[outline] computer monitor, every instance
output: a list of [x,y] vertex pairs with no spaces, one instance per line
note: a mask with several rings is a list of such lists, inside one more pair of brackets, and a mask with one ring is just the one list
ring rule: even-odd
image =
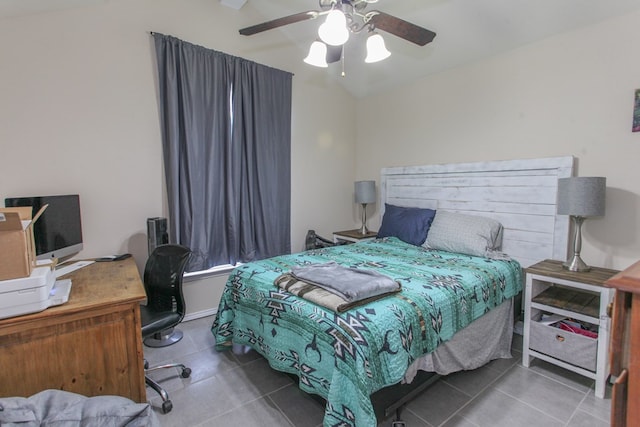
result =
[[55,195],[51,196],[13,197],[5,199],[5,207],[32,206],[34,216],[42,206],[49,204],[47,208],[34,225],[34,234],[37,260],[56,258],[61,260],[76,254],[82,250],[83,246],[79,195]]

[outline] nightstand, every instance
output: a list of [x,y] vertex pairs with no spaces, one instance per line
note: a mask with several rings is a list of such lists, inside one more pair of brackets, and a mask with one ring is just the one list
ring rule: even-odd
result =
[[[603,286],[604,282],[619,272],[615,270],[593,267],[587,272],[574,272],[564,269],[561,261],[546,260],[526,268],[525,305],[523,340],[523,364],[526,368],[535,357],[595,380],[595,396],[603,399],[609,371],[608,360],[608,349],[610,333],[610,319],[606,309],[613,300],[614,290]],[[597,327],[597,338],[567,331],[541,322],[543,314],[561,316],[592,325]]]
[[334,243],[353,243],[366,240],[370,240],[376,238],[377,232],[373,231],[369,231],[366,235],[361,234],[360,229],[355,229],[353,230],[337,231],[333,232],[333,237]]

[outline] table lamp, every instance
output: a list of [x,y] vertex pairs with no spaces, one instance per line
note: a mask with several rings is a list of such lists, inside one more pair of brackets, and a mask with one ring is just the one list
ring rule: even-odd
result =
[[558,179],[558,194],[557,213],[563,215],[570,215],[573,221],[574,226],[573,255],[562,265],[570,271],[585,272],[591,269],[580,257],[582,242],[581,227],[585,218],[590,217],[604,216],[605,212],[605,200],[606,178],[602,177],[571,177]]
[[362,225],[359,232],[363,235],[366,235],[369,231],[366,226],[367,217],[366,216],[366,208],[367,204],[376,202],[375,181],[370,180],[368,181],[359,181],[355,182],[355,202],[362,204]]

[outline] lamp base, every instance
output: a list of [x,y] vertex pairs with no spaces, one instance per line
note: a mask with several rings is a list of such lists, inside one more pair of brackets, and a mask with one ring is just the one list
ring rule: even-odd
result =
[[364,235],[368,234],[369,231],[366,225],[367,220],[366,209],[367,203],[362,203],[362,225],[360,228],[360,234]]
[[578,254],[574,254],[572,258],[564,263],[563,262],[563,267],[569,271],[580,272],[587,272],[591,270],[591,267],[586,264],[580,257]]

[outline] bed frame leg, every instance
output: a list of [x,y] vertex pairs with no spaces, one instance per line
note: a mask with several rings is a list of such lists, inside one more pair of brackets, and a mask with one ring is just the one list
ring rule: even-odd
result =
[[406,423],[405,422],[401,420],[401,415],[403,408],[404,410],[404,405],[400,406],[396,409],[396,420],[392,422],[391,427],[406,427]]

